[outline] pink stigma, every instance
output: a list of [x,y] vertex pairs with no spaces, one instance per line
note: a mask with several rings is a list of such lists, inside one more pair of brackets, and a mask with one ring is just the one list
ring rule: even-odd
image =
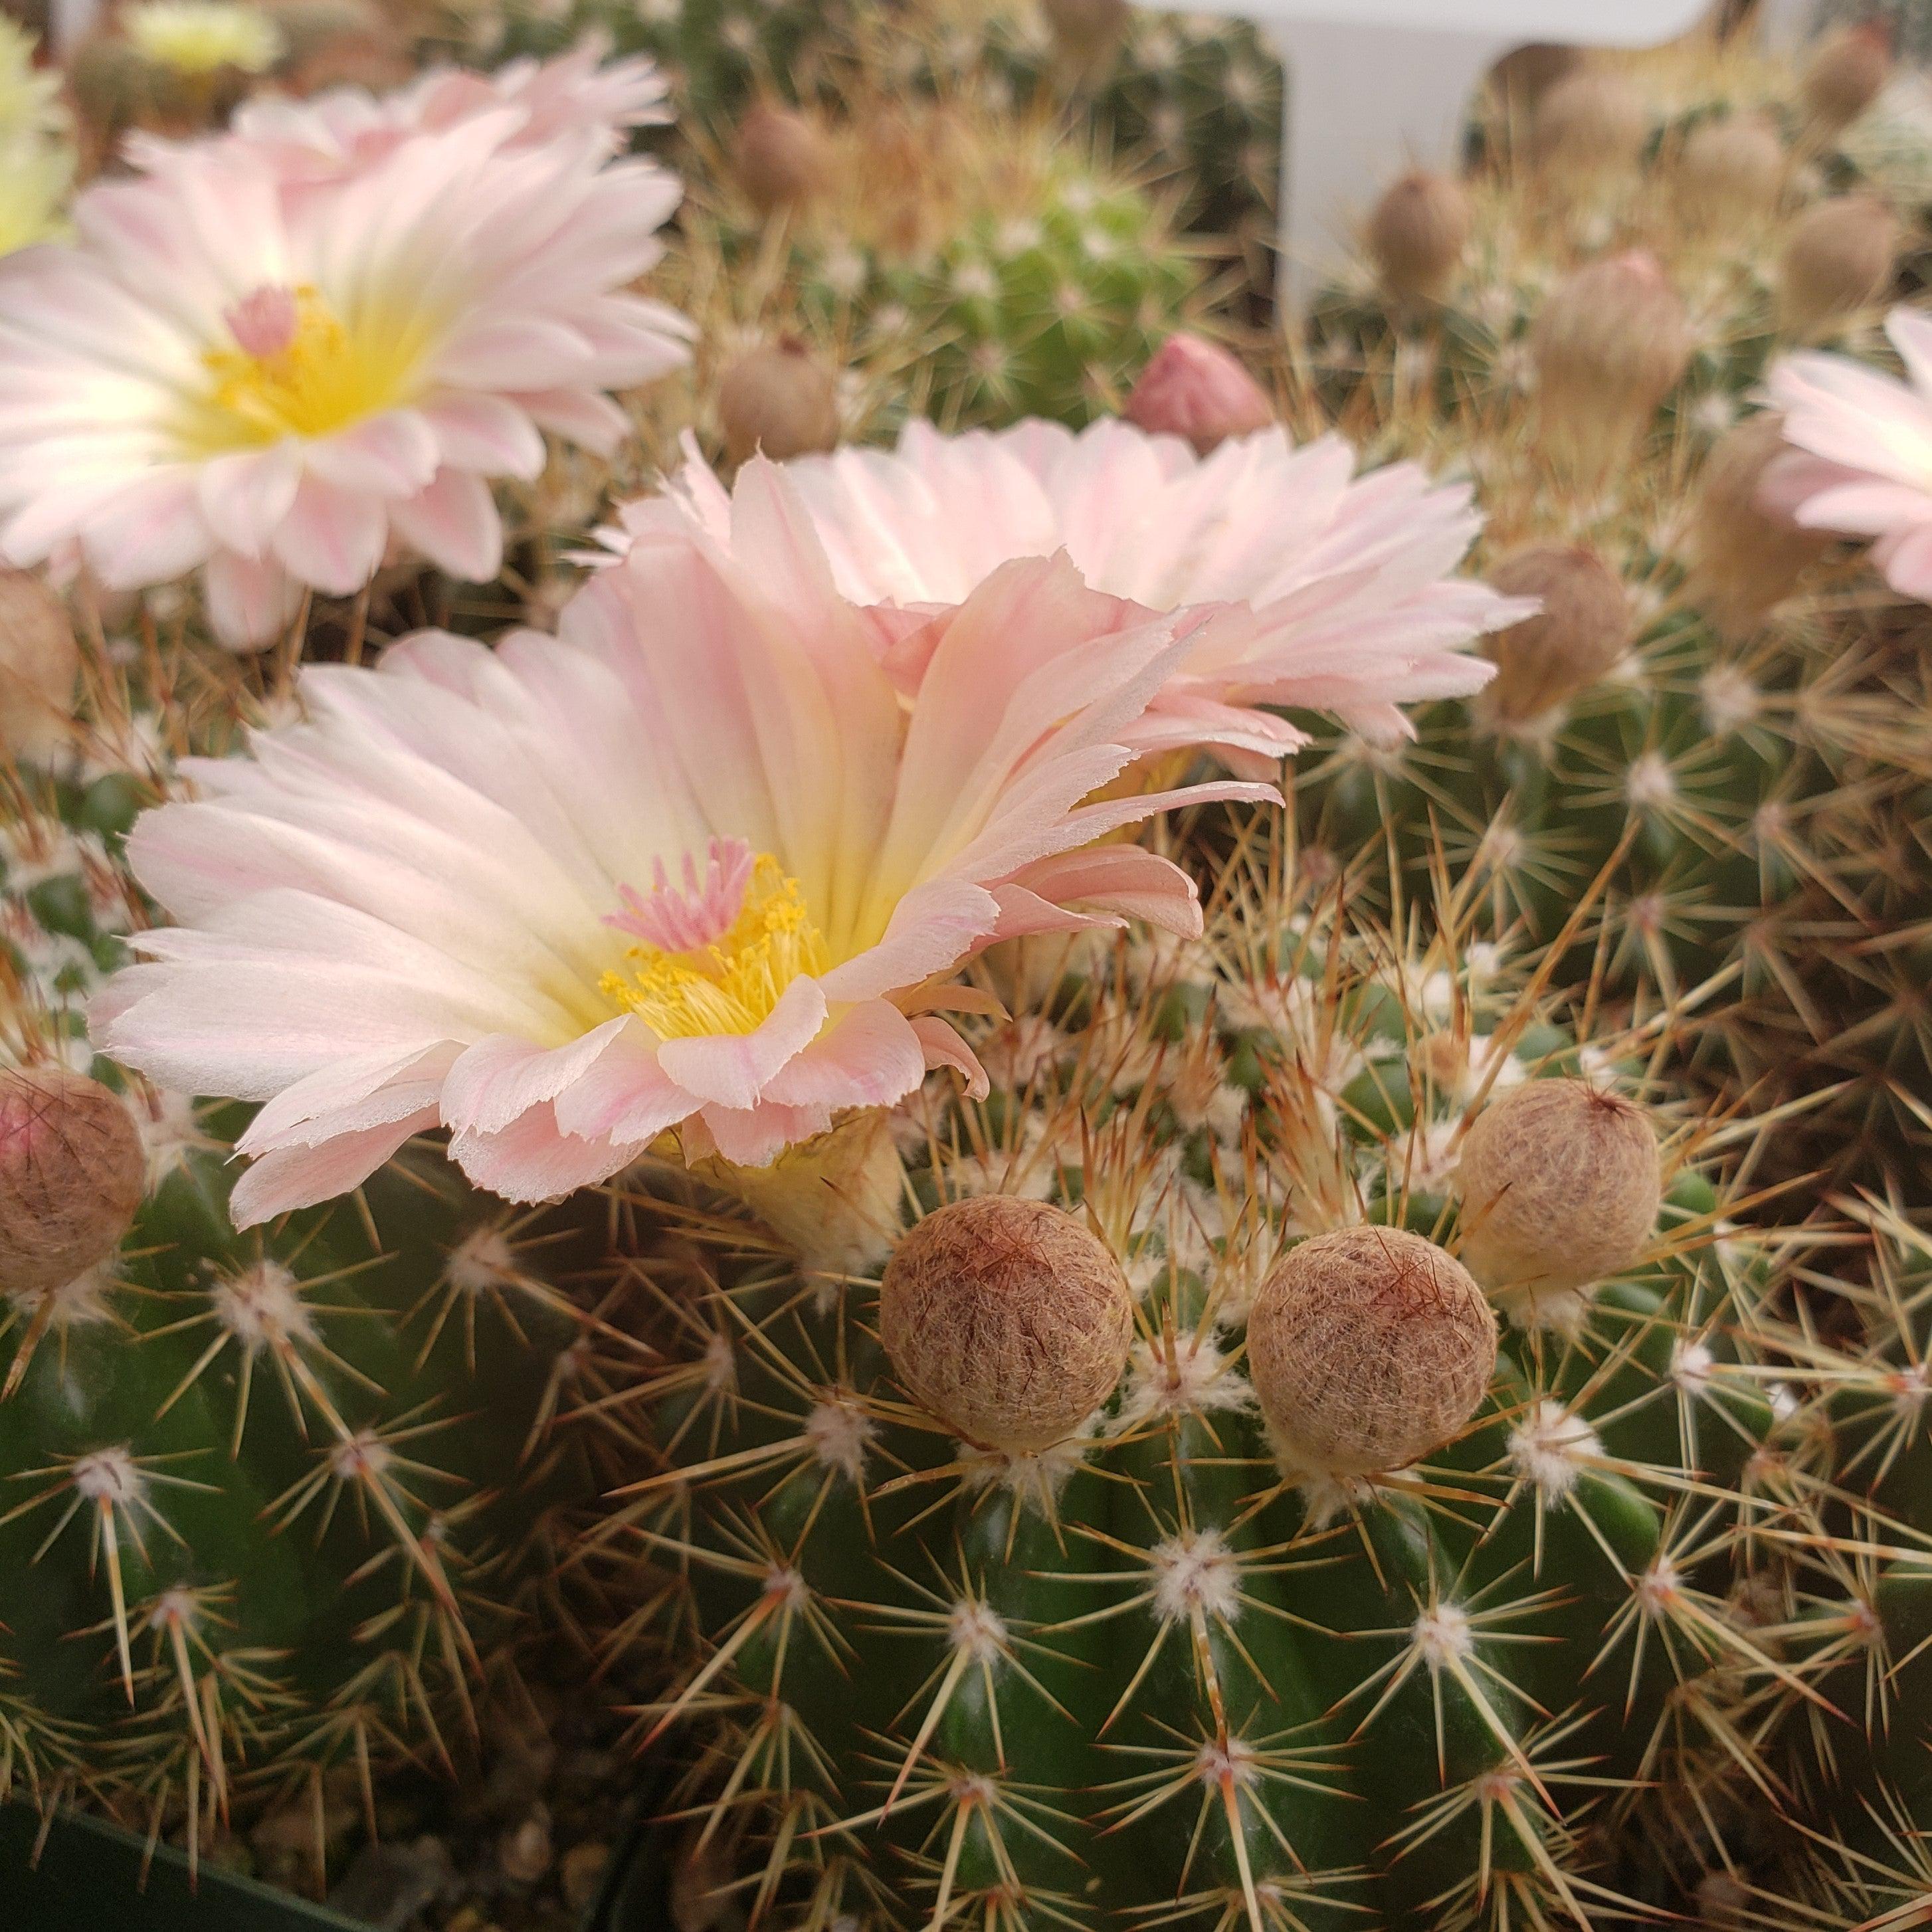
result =
[[674,887],[662,857],[653,861],[652,890],[642,896],[626,884],[617,888],[625,911],[604,917],[603,924],[638,938],[662,952],[674,954],[694,952],[715,944],[729,932],[741,911],[755,864],[752,846],[744,840],[713,838],[709,843],[706,870],[700,878],[695,858],[688,852],[682,860],[682,886]]
[[294,344],[299,331],[299,312],[294,294],[284,286],[264,284],[230,306],[224,314],[224,321],[240,349],[250,357],[262,361],[284,353]]

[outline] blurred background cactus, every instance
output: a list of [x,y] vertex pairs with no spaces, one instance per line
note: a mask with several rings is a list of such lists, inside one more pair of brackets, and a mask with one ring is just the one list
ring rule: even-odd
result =
[[1486,511],[1490,574],[1545,596],[1545,616],[1494,641],[1500,675],[1480,699],[1430,712],[1412,748],[1342,741],[1299,775],[1305,833],[1342,860],[1404,826],[1423,868],[1436,836],[1541,938],[1558,930],[1582,884],[1604,873],[1607,895],[1570,968],[1643,1011],[1690,1000],[1680,1042],[1712,1090],[1808,1104],[1780,1138],[1795,1172],[1815,1163],[1870,1181],[1919,1139],[1932,1072],[1914,977],[1924,760],[1916,723],[1926,700],[1922,614],[1861,572],[1849,554],[1781,519],[1760,494],[1781,441],[1749,393],[1773,354],[1826,340],[1883,363],[1891,354],[1876,330],[1917,207],[1877,181],[1834,195],[1822,164],[1858,121],[1807,106],[1829,43],[1804,73],[1771,68],[1749,48],[1708,40],[1639,61],[1571,62],[1538,87],[1500,86],[1484,121],[1480,164],[1467,178],[1419,176],[1391,184],[1366,218],[1363,260],[1314,308],[1306,351],[1316,392],[1359,440],[1472,478]]

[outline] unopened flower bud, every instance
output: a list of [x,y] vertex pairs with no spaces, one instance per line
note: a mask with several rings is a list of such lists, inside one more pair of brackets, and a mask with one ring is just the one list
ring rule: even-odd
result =
[[1563,278],[1547,297],[1531,332],[1530,341],[1538,383],[1539,431],[1550,460],[1579,483],[1600,484],[1634,447],[1688,365],[1694,344],[1684,304],[1653,256],[1634,250],[1588,264]]
[[1742,114],[1701,123],[1685,140],[1677,168],[1677,202],[1686,224],[1700,230],[1720,234],[1760,221],[1777,210],[1790,168],[1787,152],[1774,125],[1764,115]]
[[0,757],[21,759],[42,758],[66,742],[74,713],[75,692],[80,667],[80,650],[63,602],[40,576],[30,572],[0,568]]
[[749,202],[762,216],[800,208],[824,194],[835,167],[829,139],[818,124],[804,113],[772,101],[760,101],[748,109],[738,124],[730,150],[731,170]]
[[1112,55],[1122,42],[1132,12],[1130,0],[1042,0],[1042,9],[1057,50],[1072,64],[1082,68],[1096,65]]
[[130,1224],[146,1192],[146,1160],[139,1132],[122,1100],[100,1084],[59,1066],[0,1070],[0,1286],[11,1291],[50,1291],[63,1286],[112,1253]]
[[760,452],[775,460],[832,449],[837,442],[840,425],[836,376],[831,369],[802,341],[790,337],[743,352],[725,370],[719,386],[718,410],[728,455],[736,464]]
[[1366,234],[1368,246],[1386,291],[1400,302],[1416,302],[1440,299],[1460,265],[1472,230],[1473,212],[1468,191],[1459,181],[1443,174],[1417,170],[1400,178],[1385,192],[1371,214]]
[[1736,424],[1713,448],[1706,461],[1699,482],[1688,541],[1693,562],[1689,592],[1712,622],[1727,634],[1742,637],[1756,630],[1774,608],[1794,590],[1804,573],[1831,545],[1829,533],[1804,529],[1766,499],[1766,483],[1771,466],[1790,453],[1780,415],[1765,412]]
[[1498,670],[1479,700],[1486,710],[1504,726],[1520,726],[1540,718],[1598,682],[1622,658],[1630,642],[1633,614],[1630,597],[1621,579],[1596,552],[1585,547],[1547,546],[1526,550],[1506,559],[1490,572],[1490,583],[1505,596],[1538,597],[1544,607],[1539,614],[1489,637],[1483,647]]
[[1270,427],[1276,418],[1269,399],[1240,362],[1226,350],[1192,334],[1178,333],[1168,338],[1142,370],[1124,405],[1124,416],[1146,431],[1182,436],[1203,456],[1225,441]]
[[1885,203],[1870,195],[1852,194],[1820,201],[1806,211],[1792,226],[1780,258],[1776,298],[1779,323],[1784,333],[1801,340],[1816,339],[1838,330],[1885,296],[1894,279],[1902,238],[1898,221]]
[[1039,1452],[1070,1436],[1114,1389],[1126,1364],[1134,1329],[1131,1294],[1118,1261],[1082,1223],[1048,1203],[990,1195],[954,1202],[927,1216],[902,1239],[883,1275],[880,1305],[880,1339],[901,1384],[922,1406],[971,1444],[1015,1455]]
[[1635,84],[1616,69],[1588,64],[1556,82],[1538,102],[1531,124],[1531,154],[1534,165],[1546,178],[1562,186],[1577,189],[1634,179],[1650,131],[1650,111]]
[[1518,116],[1532,113],[1541,98],[1552,87],[1579,69],[1583,58],[1580,50],[1573,45],[1537,41],[1514,50],[1496,64],[1490,80],[1508,111]]
[[1246,1344],[1251,1381],[1285,1464],[1293,1471],[1350,1479],[1406,1468],[1454,1437],[1478,1409],[1494,1371],[1497,1352],[1496,1318],[1480,1288],[1460,1263],[1432,1242],[1399,1227],[1358,1226],[1315,1237],[1293,1248],[1264,1280],[1250,1316]]
[[1652,1234],[1661,1200],[1660,1162],[1656,1135],[1648,1112],[1632,1102],[1578,1078],[1531,1080],[1492,1099],[1465,1136],[1458,1173],[1462,1262],[1513,1319],[1527,1324],[1562,1316],[1594,1288],[1635,1262]]
[[1843,27],[1818,40],[1801,75],[1799,94],[1810,129],[1827,138],[1846,130],[1874,104],[1891,79],[1893,64],[1890,35],[1882,22],[1871,21]]

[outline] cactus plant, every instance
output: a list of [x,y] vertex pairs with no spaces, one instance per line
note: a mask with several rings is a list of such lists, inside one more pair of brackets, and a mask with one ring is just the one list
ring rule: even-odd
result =
[[770,218],[728,191],[712,212],[724,260],[742,270],[766,250],[778,250],[805,327],[818,337],[856,336],[865,358],[918,344],[917,384],[909,404],[951,422],[1000,423],[1028,413],[1080,424],[1119,398],[1153,349],[1199,304],[1197,265],[1160,199],[1100,153],[1086,152],[1038,116],[1018,119],[965,94],[934,102],[850,96],[836,119],[800,110],[828,157],[821,184],[776,228]]
[[[1778,1675],[1698,1571],[1736,1522],[1723,1494],[1770,1423],[1761,1393],[1710,1378],[1742,1280],[1711,1247],[1720,1208],[1685,1132],[1667,1143],[1661,1220],[1657,1126],[1623,1084],[1642,1042],[1581,1042],[1546,1021],[1536,983],[1506,991],[1490,947],[1457,948],[1460,914],[1412,949],[1252,878],[1230,890],[1203,946],[1132,943],[1073,960],[1052,1003],[983,1041],[992,1092],[977,1104],[937,1097],[901,1130],[912,1221],[882,1276],[806,1277],[749,1229],[692,1207],[698,1250],[664,1279],[664,1367],[635,1391],[662,1466],[611,1517],[602,1541],[649,1551],[676,1582],[656,1634],[686,1668],[639,1722],[647,1742],[682,1724],[698,1737],[688,1795],[703,1841],[729,1850],[746,1895],[784,1924],[1100,1925],[1120,1914],[1258,1928],[1384,1922],[1509,1925],[1616,1907],[1614,1831],[1712,1671]],[[1472,1245],[1528,1166],[1553,1184],[1540,1222]],[[1497,1121],[1458,1238],[1456,1171],[1475,1120]],[[1610,1237],[1580,1276],[1574,1237],[1604,1209],[1567,1160],[1615,1192]],[[1502,1117],[1540,1094],[1555,1103],[1527,1136]],[[1605,1131],[1630,1151],[1621,1169],[1582,1150]],[[1514,1312],[1502,1341],[1486,1286]]]
[[184,1837],[192,1853],[218,1824],[272,1801],[314,1804],[320,1862],[322,1795],[348,1779],[373,1816],[375,1774],[392,1762],[460,1762],[482,1684],[506,1678],[533,1606],[555,1596],[556,1520],[621,1468],[594,1436],[552,1436],[554,1416],[594,1382],[593,1321],[571,1298],[572,1273],[603,1260],[605,1217],[594,1204],[552,1214],[514,1214],[468,1190],[441,1160],[403,1154],[356,1195],[238,1234],[229,1216],[230,1141],[247,1116],[128,1082],[88,1046],[85,1010],[146,910],[118,855],[128,820],[168,776],[99,662],[73,748],[10,772],[11,817],[0,842],[0,1794],[101,1808],[138,1829]]
[[[1305,832],[1341,856],[1397,831],[1420,870],[1437,836],[1489,878],[1498,904],[1546,939],[1565,921],[1575,890],[1611,866],[1601,917],[1586,937],[1607,987],[1646,1009],[1696,994],[1708,1013],[1680,1032],[1702,1078],[1733,1093],[1762,1082],[1762,1100],[1811,1101],[1841,1082],[1845,1089],[1782,1137],[1791,1172],[1819,1164],[1869,1180],[1913,1138],[1932,1076],[1910,987],[1911,936],[1922,928],[1912,837],[1924,776],[1915,724],[1926,699],[1915,618],[1760,500],[1780,442],[1775,419],[1751,414],[1746,392],[1814,308],[1801,208],[1822,187],[1785,148],[1758,212],[1712,226],[1706,206],[1720,176],[1734,190],[1777,141],[1760,104],[1796,99],[1796,76],[1726,52],[1688,65],[1603,70],[1645,104],[1655,165],[1608,180],[1609,206],[1590,203],[1572,173],[1504,157],[1468,184],[1399,182],[1369,231],[1380,253],[1311,324],[1316,387],[1356,439],[1474,477],[1487,514],[1491,566],[1504,583],[1552,555],[1620,578],[1629,600],[1621,640],[1547,620],[1498,644],[1503,670],[1490,694],[1427,716],[1413,748],[1342,741],[1300,779]],[[1432,187],[1430,205],[1460,195],[1474,235],[1434,298],[1418,299],[1414,206]],[[1844,339],[1874,359],[1886,352],[1860,306]],[[1846,232],[1844,199],[1809,203],[1822,232]]]

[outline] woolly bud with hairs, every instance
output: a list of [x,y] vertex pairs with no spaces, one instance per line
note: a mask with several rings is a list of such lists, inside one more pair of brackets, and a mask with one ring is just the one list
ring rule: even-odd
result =
[[728,458],[736,464],[760,452],[776,461],[832,449],[838,440],[840,421],[836,376],[830,368],[802,342],[790,336],[742,352],[724,370],[718,388],[718,410]]
[[1343,1478],[1368,1477],[1409,1466],[1454,1437],[1476,1412],[1496,1367],[1496,1318],[1480,1287],[1460,1263],[1433,1243],[1399,1227],[1358,1226],[1316,1236],[1294,1247],[1265,1278],[1249,1318],[1247,1346],[1250,1378],[1286,1465],[1295,1471]]
[[1661,1198],[1660,1156],[1654,1126],[1645,1108],[1576,1078],[1529,1081],[1493,1099],[1466,1135],[1458,1169],[1462,1261],[1510,1317],[1526,1326],[1564,1318],[1592,1286],[1627,1268],[1642,1252],[1654,1225]]
[[1902,238],[1898,221],[1885,203],[1872,195],[1851,194],[1818,202],[1793,223],[1782,251],[1778,276],[1777,304],[1779,326],[1786,334],[1806,340],[1833,334],[1886,296],[1895,276]]
[[1608,674],[1629,649],[1634,624],[1630,600],[1620,577],[1593,550],[1584,547],[1539,546],[1506,558],[1489,574],[1491,586],[1506,596],[1537,597],[1543,606],[1539,614],[1490,636],[1483,648],[1498,666],[1498,675],[1477,700],[1490,716],[1505,727],[1528,724],[1583,692]]
[[1557,82],[1542,96],[1533,112],[1530,138],[1532,160],[1540,173],[1558,185],[1585,188],[1634,177],[1650,132],[1650,114],[1644,98],[1633,82],[1612,68],[1587,65]]
[[1473,210],[1468,193],[1461,182],[1442,173],[1418,170],[1400,178],[1385,192],[1370,216],[1366,240],[1385,290],[1399,302],[1416,302],[1437,300],[1444,293],[1461,262],[1473,228]]
[[1748,418],[1726,432],[1711,451],[1701,472],[1688,540],[1693,561],[1690,592],[1710,620],[1728,635],[1741,636],[1755,632],[1774,608],[1795,590],[1804,572],[1831,546],[1831,534],[1802,528],[1777,500],[1772,469],[1790,453],[1781,414],[1767,411]]
[[1132,11],[1129,0],[1042,0],[1042,10],[1057,49],[1068,61],[1083,67],[1096,64],[1112,54],[1123,40]]
[[1565,276],[1549,294],[1532,328],[1530,342],[1538,386],[1539,430],[1545,452],[1554,464],[1582,484],[1600,483],[1630,451],[1684,373],[1695,344],[1684,305],[1654,256],[1644,250],[1631,250],[1589,263]]
[[1872,21],[1844,27],[1819,40],[1801,75],[1800,97],[1809,128],[1828,138],[1849,128],[1874,104],[1891,78],[1893,63],[1889,34],[1882,22]]
[[1576,46],[1556,43],[1534,42],[1512,50],[1497,62],[1491,71],[1491,83],[1510,112],[1520,114],[1531,112],[1549,90],[1578,70],[1584,57]]
[[760,101],[748,109],[738,123],[730,154],[732,172],[747,198],[761,215],[801,207],[823,194],[831,180],[836,159],[826,133],[809,116],[774,101]]
[[1135,1325],[1130,1288],[1115,1257],[1096,1236],[1058,1207],[1012,1196],[986,1196],[952,1203],[926,1218],[900,1241],[883,1276],[880,1305],[880,1338],[900,1382],[922,1406],[972,1444],[1012,1455],[1036,1454],[1069,1437],[1114,1389],[1126,1362]]
[[1720,233],[1762,219],[1774,212],[1782,196],[1789,170],[1789,157],[1775,125],[1762,114],[1747,113],[1702,122],[1685,137],[1676,172],[1678,208],[1688,223],[1697,229]]
[[0,756],[18,758],[40,756],[65,742],[74,715],[76,687],[80,669],[80,651],[70,620],[61,600],[42,578],[31,572],[0,569]]
[[146,1157],[137,1129],[122,1100],[100,1083],[61,1066],[0,1070],[0,1286],[10,1291],[49,1291],[63,1286],[112,1252],[139,1208],[146,1190]]
[[1182,332],[1170,336],[1144,368],[1122,410],[1125,418],[1149,433],[1178,434],[1204,457],[1222,443],[1271,427],[1276,419],[1270,400],[1238,358],[1226,349],[1192,334]]

